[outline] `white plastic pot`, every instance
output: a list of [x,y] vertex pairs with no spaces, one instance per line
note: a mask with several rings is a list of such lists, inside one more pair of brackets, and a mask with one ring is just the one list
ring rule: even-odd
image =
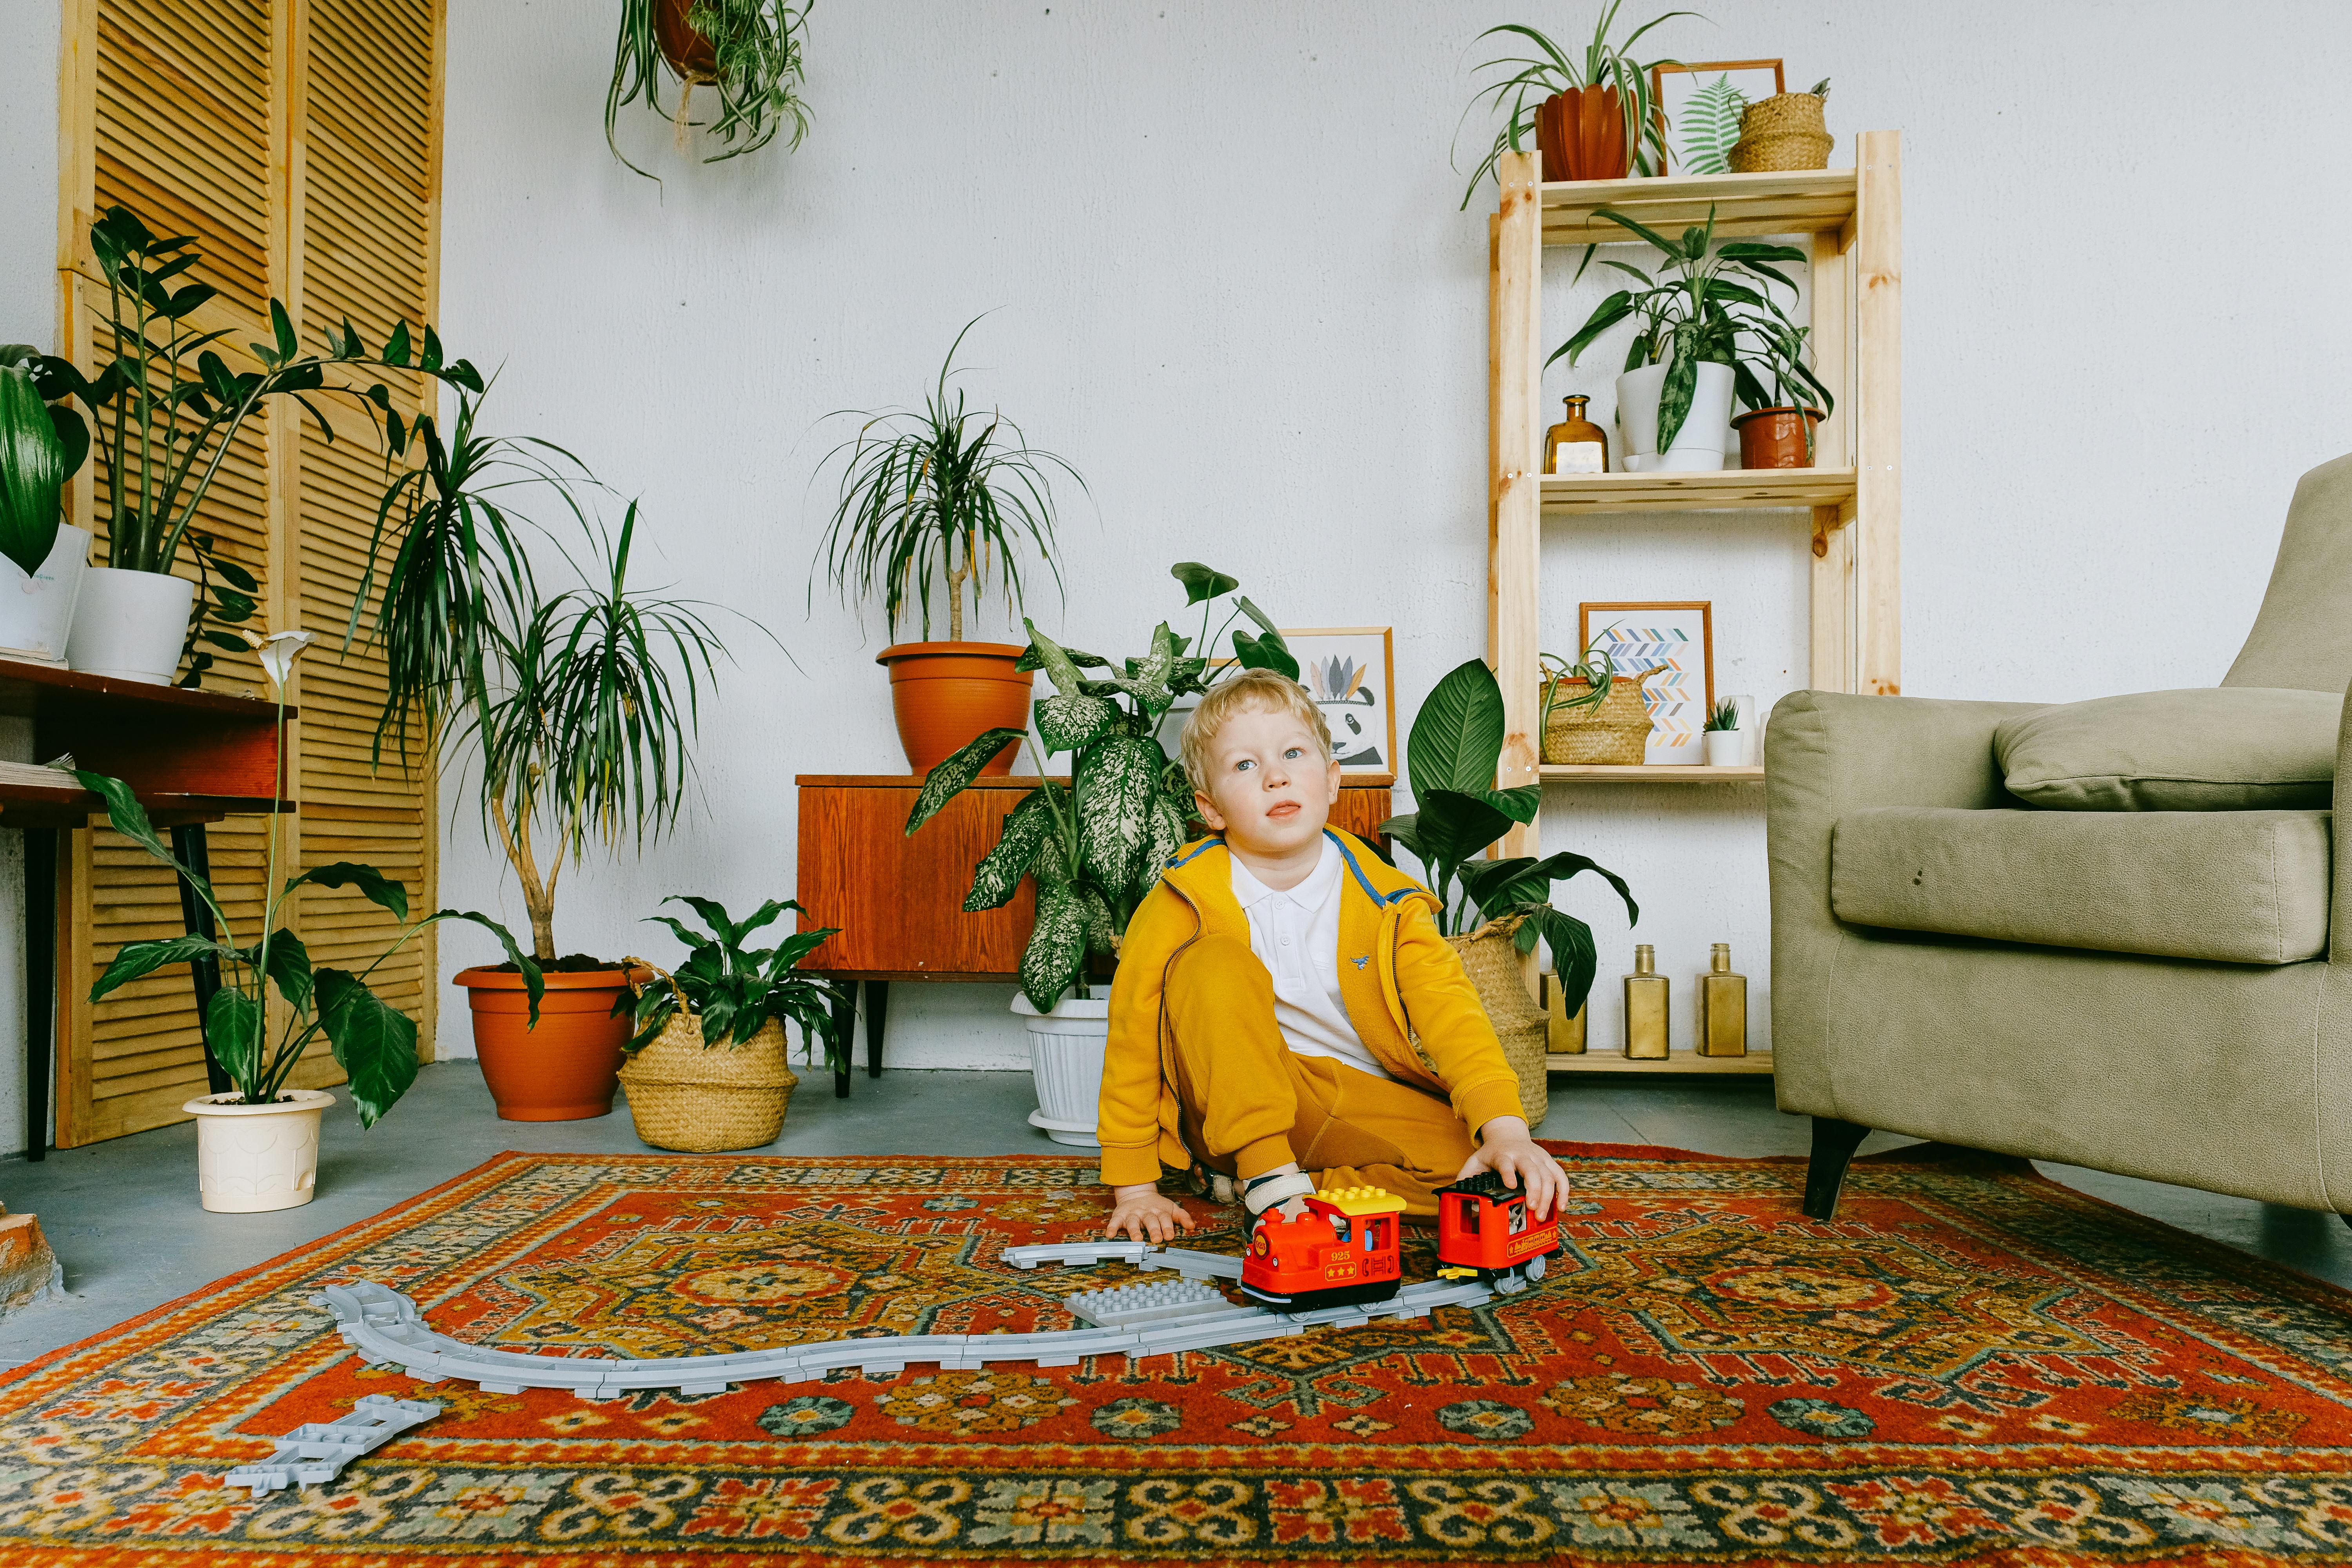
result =
[[1028,1119],[1056,1142],[1083,1148],[1099,1148],[1097,1131],[1101,1078],[1108,1032],[1108,998],[1085,1000],[1064,997],[1049,1014],[1039,1014],[1024,995],[1016,995],[1012,1007],[1027,1032],[1034,1080],[1040,1109]]
[[1704,738],[1706,764],[1712,766],[1746,766],[1748,754],[1747,736],[1739,731],[1711,731],[1705,732]]
[[186,640],[194,593],[194,583],[167,574],[122,569],[92,567],[85,571],[67,648],[68,662],[74,670],[113,679],[157,684],[168,684],[176,673]]
[[203,1208],[211,1212],[247,1213],[278,1210],[308,1204],[314,1196],[321,1113],[333,1103],[333,1096],[318,1090],[285,1089],[278,1102],[263,1106],[226,1103],[237,1098],[235,1092],[189,1100],[181,1108],[197,1118],[198,1171]]
[[1668,367],[1661,363],[1619,375],[1615,384],[1629,471],[1706,471],[1722,469],[1735,381],[1731,366],[1708,362],[1698,363],[1691,408],[1671,447],[1660,454],[1657,449],[1658,408]]
[[0,654],[49,662],[64,661],[77,601],[86,571],[90,533],[72,525],[60,525],[54,546],[37,574],[28,575],[13,562],[0,557]]

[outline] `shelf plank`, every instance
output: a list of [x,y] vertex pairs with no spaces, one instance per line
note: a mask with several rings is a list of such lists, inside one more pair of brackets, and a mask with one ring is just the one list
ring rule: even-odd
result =
[[1766,772],[1761,765],[1720,766],[1674,764],[1615,765],[1580,764],[1544,764],[1538,771],[1544,784],[1718,784],[1762,780]]
[[1716,237],[1843,230],[1857,211],[1855,170],[1843,169],[1543,184],[1540,187],[1542,237],[1545,245],[1640,243],[1628,230],[1593,215],[1603,205],[1668,234],[1706,221],[1713,209]]
[[1792,509],[1835,506],[1850,513],[1857,490],[1856,469],[1849,468],[1779,469],[1733,469],[1697,472],[1628,473],[1542,476],[1539,482],[1541,510],[1548,515],[1625,511]]
[[1547,1071],[1574,1073],[1644,1073],[1745,1075],[1769,1075],[1773,1070],[1773,1058],[1770,1051],[1752,1051],[1745,1057],[1703,1057],[1693,1051],[1677,1049],[1668,1058],[1628,1058],[1620,1050],[1607,1049],[1575,1055],[1547,1055]]

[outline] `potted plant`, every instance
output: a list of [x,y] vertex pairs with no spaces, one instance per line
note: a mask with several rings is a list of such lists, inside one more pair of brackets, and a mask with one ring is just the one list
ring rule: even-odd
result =
[[1713,766],[1744,765],[1746,760],[1746,737],[1739,731],[1739,716],[1737,704],[1728,698],[1711,708],[1704,723],[1703,735],[1706,764]]
[[671,916],[647,917],[667,925],[688,948],[688,957],[672,972],[633,958],[656,978],[635,987],[632,1012],[636,1032],[625,1047],[629,1055],[620,1075],[639,1138],[653,1146],[697,1153],[760,1147],[779,1135],[797,1078],[788,1066],[785,1023],[798,1023],[810,1055],[822,1037],[829,1065],[846,1068],[846,1043],[836,1025],[836,1005],[845,984],[803,973],[797,966],[835,931],[830,928],[788,935],[776,947],[746,951],[746,940],[786,911],[802,911],[796,901],[771,900],[740,923],[713,900],[673,895],[702,918],[709,934],[694,931]]
[[[1802,356],[1811,328],[1795,328],[1783,320],[1754,317],[1741,324],[1742,337],[1754,340],[1752,351],[1745,343],[1736,370],[1737,395],[1747,410],[1730,421],[1739,436],[1742,468],[1793,468],[1817,466],[1816,427],[1834,406],[1833,397]],[[1759,365],[1770,375],[1769,386],[1754,373]]]
[[1520,1081],[1522,1106],[1531,1125],[1541,1123],[1548,1101],[1546,1013],[1528,990],[1515,957],[1533,952],[1539,939],[1550,949],[1566,1018],[1582,1010],[1598,964],[1590,927],[1550,903],[1550,886],[1591,869],[1612,883],[1636,923],[1639,910],[1623,879],[1584,856],[1564,851],[1543,858],[1480,858],[1515,825],[1531,822],[1540,803],[1540,784],[1495,789],[1505,733],[1504,700],[1492,671],[1476,658],[1448,672],[1423,703],[1408,737],[1407,760],[1415,810],[1383,821],[1380,831],[1421,861],[1424,881],[1440,902],[1439,927],[1462,957]]
[[[235,372],[211,346],[232,334],[232,327],[197,332],[192,321],[217,294],[208,284],[178,280],[201,259],[187,237],[157,237],[130,211],[115,205],[91,226],[89,240],[110,294],[106,331],[111,357],[95,377],[84,377],[68,361],[47,355],[36,361],[35,381],[43,398],[79,402],[94,429],[90,443],[105,493],[108,564],[85,572],[67,650],[74,669],[142,682],[167,683],[192,648],[196,584],[173,573],[184,544],[194,553],[200,535],[190,531],[226,458],[248,419],[272,396],[293,396],[331,441],[334,431],[308,395],[344,396],[383,424],[386,445],[397,456],[404,427],[384,384],[329,383],[330,370],[360,365],[411,369],[459,388],[482,389],[479,374],[464,360],[445,363],[442,346],[428,326],[416,351],[405,323],[397,324],[380,353],[370,351],[348,321],[325,332],[325,353],[304,354],[284,306],[270,301],[270,341],[247,344],[257,370]],[[231,624],[253,612],[250,573],[217,559],[212,563],[230,583],[208,617]],[[219,647],[243,648],[227,629],[203,634]]]
[[1639,282],[1640,289],[1620,289],[1602,300],[1584,323],[1546,363],[1566,356],[1570,365],[1603,331],[1632,317],[1640,321],[1616,386],[1629,471],[1685,471],[1719,469],[1735,384],[1738,334],[1791,325],[1769,291],[1773,283],[1795,292],[1795,286],[1774,264],[1806,259],[1805,252],[1793,247],[1740,239],[1713,245],[1714,213],[1674,240],[1606,206],[1595,212],[1658,248],[1668,266],[1657,278],[1627,262],[1605,258],[1601,262]]
[[[985,731],[1025,724],[1034,668],[1018,645],[963,641],[966,585],[977,610],[992,573],[1011,610],[1023,608],[1024,585],[1019,557],[1024,549],[1034,549],[1059,584],[1051,471],[1057,470],[1085,489],[1085,480],[1063,458],[1031,447],[1019,427],[998,412],[971,411],[961,388],[949,388],[954,353],[977,320],[959,332],[923,410],[862,411],[859,433],[827,458],[845,455],[839,496],[817,563],[845,601],[875,594],[883,600],[887,631],[893,637],[912,609],[923,640],[886,647],[877,660],[889,669],[897,728],[911,770],[926,773]],[[944,590],[948,640],[930,641],[934,590]],[[1010,772],[1009,752],[988,772]]]
[[86,531],[62,522],[63,485],[79,469],[89,447],[87,426],[70,407],[43,399],[33,376],[39,356],[28,344],[0,345],[0,558],[8,563],[0,567],[0,652],[55,663],[62,663],[91,537]]
[[[634,172],[653,177],[620,152],[615,134],[620,110],[642,99],[654,112],[673,121],[677,146],[684,150],[695,87],[710,86],[718,95],[719,112],[708,130],[725,145],[705,156],[703,163],[718,163],[765,147],[789,124],[788,147],[797,147],[808,129],[809,109],[800,94],[808,14],[814,3],[795,7],[785,0],[624,0],[605,110],[605,132],[613,155]],[[661,102],[664,70],[677,78],[679,94],[674,115]]]
[[[1019,967],[1022,994],[1013,1005],[1027,1029],[1041,1107],[1036,1121],[1059,1142],[1091,1145],[1108,1026],[1108,998],[1094,997],[1087,973],[1088,957],[1115,955],[1129,919],[1184,839],[1194,811],[1192,787],[1180,763],[1170,760],[1156,738],[1161,721],[1178,700],[1204,692],[1219,675],[1207,655],[1231,629],[1236,668],[1272,668],[1296,679],[1299,668],[1270,620],[1245,597],[1239,597],[1214,635],[1210,630],[1215,602],[1238,589],[1238,580],[1194,562],[1171,568],[1203,616],[1199,636],[1187,638],[1160,622],[1145,656],[1121,662],[1061,647],[1032,626],[1023,666],[1045,670],[1056,689],[1034,707],[1039,787],[1023,795],[1006,817],[998,843],[978,865],[965,910],[998,909],[1010,900],[1026,877],[1035,880],[1038,912]],[[1029,737],[1025,725],[991,729],[930,770],[908,821],[909,836],[981,774],[989,763]],[[1070,785],[1053,782],[1045,761],[1064,752],[1073,755]],[[1255,634],[1233,628],[1244,616],[1259,628]]]
[[1540,153],[1539,177],[1546,182],[1622,179],[1632,173],[1653,174],[1663,167],[1664,122],[1653,96],[1650,72],[1658,66],[1678,64],[1670,58],[1639,63],[1629,57],[1641,37],[1669,18],[1697,14],[1675,10],[1662,14],[1612,44],[1609,37],[1623,0],[1607,0],[1580,60],[1534,28],[1512,23],[1490,28],[1479,36],[1515,35],[1535,47],[1534,56],[1505,57],[1484,63],[1478,69],[1509,69],[1513,73],[1475,94],[1467,116],[1486,99],[1496,109],[1507,108],[1507,118],[1465,190],[1464,209],[1505,151],[1522,151],[1531,139]]
[[[343,1070],[362,1127],[372,1127],[410,1088],[417,1070],[415,1023],[369,989],[369,976],[420,931],[449,919],[473,922],[493,932],[511,957],[528,1006],[535,1009],[541,994],[539,971],[503,926],[479,913],[446,909],[412,921],[403,884],[362,863],[340,862],[312,868],[278,883],[277,833],[268,838],[265,904],[247,942],[206,878],[176,858],[129,787],[120,780],[85,770],[76,777],[103,799],[111,827],[173,871],[212,913],[217,936],[192,935],[125,942],[90,991],[91,1001],[157,968],[200,960],[219,964],[222,980],[201,1021],[207,1047],[232,1081],[231,1090],[190,1100],[182,1108],[197,1119],[200,1192],[206,1211],[257,1212],[300,1205],[314,1196],[320,1118],[331,1095],[287,1086],[308,1046],[322,1033]],[[302,938],[285,926],[293,896],[305,885],[353,889],[402,923],[399,931],[362,970],[315,966]],[[278,696],[278,757],[285,765],[285,679],[312,634],[292,631],[248,638]],[[273,988],[283,1002],[273,1018],[267,993]]]

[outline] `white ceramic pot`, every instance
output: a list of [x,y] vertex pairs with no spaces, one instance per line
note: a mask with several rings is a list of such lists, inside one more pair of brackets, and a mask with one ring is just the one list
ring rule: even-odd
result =
[[68,662],[74,670],[114,679],[158,684],[168,684],[176,673],[186,640],[195,585],[192,582],[167,574],[94,566],[85,572],[67,648]]
[[1012,1007],[1027,1032],[1039,1110],[1029,1120],[1056,1142],[1086,1148],[1099,1147],[1097,1129],[1102,1070],[1108,1032],[1108,998],[1086,1000],[1066,997],[1048,1014],[1039,1014],[1024,995],[1016,995]]
[[333,1096],[318,1090],[290,1089],[275,1104],[255,1106],[223,1102],[237,1099],[236,1092],[191,1100],[181,1108],[197,1119],[199,1180],[203,1208],[211,1212],[247,1213],[278,1210],[308,1204],[314,1196],[321,1114],[333,1101]]
[[1660,454],[1656,448],[1658,407],[1668,366],[1660,363],[1621,374],[1615,383],[1629,471],[1710,471],[1723,468],[1735,376],[1730,366],[1705,361],[1698,365],[1690,411],[1670,448]]
[[1742,766],[1747,764],[1747,736],[1739,731],[1709,731],[1704,734],[1706,764],[1712,766]]
[[1745,743],[1742,752],[1742,762],[1747,765],[1756,765],[1761,763],[1761,724],[1755,697],[1750,694],[1734,694],[1726,699],[1733,704],[1738,714],[1738,732],[1743,737]]
[[77,601],[86,571],[90,533],[72,525],[60,525],[54,546],[37,574],[28,575],[13,562],[0,557],[0,655],[20,656],[48,662],[64,661]]

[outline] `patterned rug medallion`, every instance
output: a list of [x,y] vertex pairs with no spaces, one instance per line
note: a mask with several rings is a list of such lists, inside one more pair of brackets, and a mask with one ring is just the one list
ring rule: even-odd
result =
[[[1933,1150],[1856,1163],[1836,1223],[1806,1222],[1795,1206],[1801,1164],[1603,1145],[1555,1145],[1574,1163],[1568,1255],[1529,1292],[1407,1326],[1332,1331],[1144,1361],[908,1373],[587,1402],[560,1391],[497,1394],[363,1365],[308,1299],[320,1285],[360,1276],[410,1292],[442,1332],[499,1346],[652,1357],[876,1333],[1025,1331],[1070,1326],[1060,1295],[1136,1277],[1124,1265],[1022,1274],[997,1260],[1004,1246],[1088,1235],[1106,1207],[1087,1161],[1037,1157],[929,1160],[506,1155],[420,1199],[47,1359],[0,1383],[0,1563],[423,1563],[1162,1562],[2237,1563],[2352,1560],[2352,1296],[2058,1187],[2019,1163]],[[298,1423],[332,1420],[366,1394],[442,1399],[447,1410],[320,1488],[255,1500],[217,1479]],[[1210,1250],[1237,1246],[1223,1212],[1196,1205]],[[1430,1241],[1408,1237],[1407,1278],[1428,1277]]]

